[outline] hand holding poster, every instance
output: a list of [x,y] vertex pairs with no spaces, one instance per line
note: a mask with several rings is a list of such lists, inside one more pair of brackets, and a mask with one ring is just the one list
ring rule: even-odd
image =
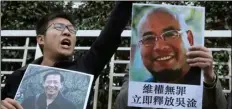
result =
[[187,53],[190,46],[200,45],[204,45],[204,21],[205,11],[203,7],[182,6],[166,5],[144,4],[133,4],[132,23],[131,55],[129,84],[128,105],[138,107],[166,108],[179,109],[201,109],[202,105],[203,83],[203,74],[200,68],[196,67],[190,67],[187,61]]
[[93,79],[93,75],[91,75],[79,72],[67,70],[51,67],[36,65],[30,64],[27,69],[20,84],[16,94],[15,99],[16,100],[22,105],[24,109],[85,109],[86,107]]

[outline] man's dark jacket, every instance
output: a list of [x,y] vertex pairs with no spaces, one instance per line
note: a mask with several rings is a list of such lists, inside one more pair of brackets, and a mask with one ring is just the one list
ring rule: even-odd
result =
[[46,97],[45,93],[44,93],[34,96],[29,97],[22,102],[22,107],[25,109],[77,109],[75,105],[72,102],[65,98],[64,97],[61,93],[59,93],[53,102],[47,106]]
[[[181,84],[196,85],[200,85],[201,79],[201,69],[197,67],[193,67],[191,68],[190,68],[189,72],[185,75],[183,79],[180,80],[176,83]],[[159,83],[159,81],[155,81],[154,77],[152,77],[145,81],[146,82],[155,82]],[[167,76],[173,76],[171,74]],[[163,78],[165,78],[164,76]]]
[[[115,7],[111,13],[110,17],[107,22],[104,28],[101,32],[100,35],[93,44],[88,52],[82,57],[76,59],[76,60],[72,61],[68,60],[64,60],[59,62],[57,62],[52,66],[54,67],[77,71],[84,72],[94,75],[94,80],[98,77],[100,73],[104,68],[104,67],[110,60],[112,56],[116,51],[118,47],[121,42],[121,34],[128,22],[131,16],[132,4],[132,2],[117,2]],[[6,84],[3,90],[2,89],[1,97],[2,101],[5,97],[14,98],[15,95],[21,80],[27,67],[28,66],[24,66],[16,71],[6,79]],[[36,64],[41,64],[42,60],[42,57],[31,63]]]

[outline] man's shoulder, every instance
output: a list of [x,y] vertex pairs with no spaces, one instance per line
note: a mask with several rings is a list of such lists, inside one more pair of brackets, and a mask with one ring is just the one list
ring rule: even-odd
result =
[[63,104],[63,106],[68,106],[69,108],[70,109],[74,109],[77,107],[73,104],[75,103],[72,103],[69,99],[65,98],[62,94],[60,94],[57,100],[59,100],[56,102]]
[[[37,96],[35,95],[31,96],[30,96],[25,99],[25,101],[30,102],[36,99]],[[37,97],[37,99],[38,99],[38,98]]]
[[149,78],[144,81],[145,82],[154,82],[154,78],[152,77]]
[[[28,66],[28,64],[14,71],[11,75],[11,76],[16,77],[23,76]],[[41,63],[41,62],[43,58],[44,57],[41,57],[37,59],[30,63],[33,64],[37,64]]]
[[15,76],[16,76],[16,77],[24,75],[25,72],[27,68],[27,64],[26,66],[20,68],[16,70],[10,75]]
[[23,66],[25,67],[22,67],[18,69],[13,72],[12,71],[12,75],[11,73],[7,78],[7,82],[13,82],[15,85],[16,82],[20,82],[26,70],[27,66]]
[[65,101],[65,106],[68,106],[69,108],[70,109],[76,109],[76,105],[75,107],[74,102],[73,104],[70,100],[66,99],[65,99],[64,103]]

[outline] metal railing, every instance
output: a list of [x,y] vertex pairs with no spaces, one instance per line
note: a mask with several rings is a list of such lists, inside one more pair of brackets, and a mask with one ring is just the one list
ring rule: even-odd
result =
[[[25,39],[25,45],[23,46],[4,46],[3,45],[2,50],[24,50],[23,54],[23,58],[19,59],[4,58],[0,61],[3,62],[22,62],[21,66],[27,65],[26,64],[27,57],[29,49],[30,50],[35,50],[35,55],[34,57],[36,58],[42,55],[38,46],[29,46],[30,40],[31,38],[35,38],[36,34],[34,30],[1,30],[1,37],[4,38],[17,37],[19,38],[24,37]],[[131,61],[127,60],[119,60],[115,59],[115,55],[113,55],[110,62],[109,83],[108,104],[108,109],[111,109],[112,105],[112,99],[116,99],[112,97],[113,93],[113,91],[119,91],[121,87],[115,86],[113,81],[115,77],[122,77],[126,74],[124,73],[118,72],[114,72],[115,63],[116,64],[127,64]],[[228,88],[223,90],[226,93],[230,93],[231,87],[231,48],[208,48],[211,50],[216,52],[224,50],[229,52],[229,57],[228,62],[214,62],[215,65],[228,65],[228,70],[229,74],[225,76],[219,76],[220,79],[227,79],[229,83],[228,84]],[[207,31],[206,29],[205,33],[205,37],[208,38],[227,38],[231,37],[231,30]],[[76,34],[79,38],[83,37],[84,38],[98,37],[101,31],[102,30],[79,30]],[[97,109],[98,94],[99,82],[99,78],[98,78],[95,83],[94,90],[94,100],[93,109]],[[121,36],[130,38],[131,34],[131,30],[124,30]],[[79,47],[75,47],[75,50],[89,50],[90,46],[77,46]],[[118,51],[125,51],[129,52],[130,51],[130,47],[120,47],[119,46]],[[5,75],[10,74],[14,71],[1,71],[1,74]],[[4,87],[4,84],[1,84],[1,87]]]

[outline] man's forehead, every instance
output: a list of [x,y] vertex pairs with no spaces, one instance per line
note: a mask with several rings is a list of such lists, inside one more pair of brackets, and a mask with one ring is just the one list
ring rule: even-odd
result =
[[148,13],[149,15],[147,16],[152,15],[162,15],[160,14],[165,15],[169,15],[174,17],[174,14],[166,9],[158,9],[153,11],[152,11]]
[[49,21],[48,24],[49,25],[53,23],[61,23],[67,25],[72,25],[72,23],[68,20],[64,18],[56,18],[54,19]]
[[58,74],[51,74],[53,75],[48,75],[46,79],[47,79],[50,78],[48,79],[60,78],[60,75]]
[[156,11],[152,13],[151,13],[147,16],[146,17],[144,20],[144,21],[141,26],[141,30],[143,30],[140,32],[148,31],[152,31],[148,29],[153,29],[154,31],[154,29],[158,31],[164,31],[167,29],[165,28],[170,28],[170,27],[178,29],[179,28],[179,24],[177,19],[171,14],[167,12],[161,11]]
[[177,17],[172,14],[168,12],[161,10],[157,10],[159,11],[155,11],[151,13],[150,12],[146,19],[146,21],[150,22],[153,21],[151,22],[162,21],[173,21],[178,22],[176,18]]

